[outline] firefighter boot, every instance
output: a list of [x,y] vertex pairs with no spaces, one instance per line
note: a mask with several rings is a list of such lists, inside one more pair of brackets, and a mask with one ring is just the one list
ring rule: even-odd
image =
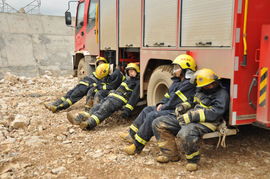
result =
[[97,125],[96,121],[91,117],[87,119],[87,120],[80,123],[80,128],[83,130],[90,130],[96,127]]
[[124,151],[125,152],[129,155],[133,155],[137,153],[137,154],[141,153],[144,147],[144,145],[136,143],[136,142],[135,140],[135,144],[132,144],[128,146],[123,149]]
[[85,106],[85,111],[90,111],[90,110],[93,106],[94,102],[92,98],[88,99],[87,100]]
[[119,134],[120,138],[127,142],[132,143],[133,143],[133,140],[129,133],[125,132],[120,132]]
[[191,171],[189,172],[193,171],[196,171],[198,168],[198,164],[196,163],[188,163],[186,166],[186,170]]
[[174,162],[179,161],[180,159],[178,152],[178,151],[175,140],[175,136],[169,132],[165,130],[160,130],[160,138],[158,141],[158,145],[162,154],[162,155],[157,157],[156,160],[161,163]]
[[68,112],[67,114],[67,118],[70,123],[74,125],[80,125],[81,122],[87,120],[90,116],[90,114],[86,112],[82,111],[84,112],[78,112],[80,113],[76,114],[75,113],[71,111],[72,112]]
[[56,112],[62,110],[66,109],[71,106],[71,103],[67,102],[69,101],[64,101],[64,102],[60,104],[60,105],[56,107]]
[[54,113],[57,111],[57,106],[58,106],[64,102],[65,101],[61,99],[57,99],[55,102],[51,103],[44,103],[45,108],[46,108]]

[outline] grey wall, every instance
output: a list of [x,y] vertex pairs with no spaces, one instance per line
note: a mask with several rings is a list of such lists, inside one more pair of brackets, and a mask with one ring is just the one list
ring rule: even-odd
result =
[[74,48],[74,28],[66,27],[64,17],[54,16],[32,15],[13,13],[12,14],[6,13],[0,13],[0,78],[2,78],[4,73],[8,71],[13,73],[13,74],[25,76],[37,76],[44,73],[47,70],[52,72],[56,75],[72,74],[72,64],[71,55]]

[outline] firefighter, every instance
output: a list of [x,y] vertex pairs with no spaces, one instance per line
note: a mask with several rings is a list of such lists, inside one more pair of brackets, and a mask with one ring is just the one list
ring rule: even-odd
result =
[[135,63],[129,63],[125,69],[127,74],[129,77],[123,82],[121,84],[115,91],[110,92],[110,94],[100,103],[93,106],[90,111],[79,112],[79,114],[75,116],[67,116],[68,120],[75,125],[80,125],[80,128],[84,130],[90,130],[94,128],[114,112],[123,108],[122,115],[124,117],[129,117],[139,99],[139,74],[140,70],[138,65]]
[[109,74],[109,70],[106,70],[104,74],[103,72],[103,68],[108,69],[109,67],[108,61],[103,57],[98,56],[96,59],[96,67],[97,67],[102,64],[106,63],[106,65],[101,68],[96,68],[96,71],[92,74],[83,78],[75,87],[66,93],[67,94],[54,102],[49,104],[45,103],[45,107],[54,113],[61,110],[66,109],[70,106],[78,101],[86,95],[89,89],[94,89],[98,87],[101,83],[103,78]]
[[125,77],[118,68],[114,70],[112,69],[110,70],[112,73],[105,77],[104,78],[101,83],[94,88],[89,89],[86,98],[85,111],[89,111],[93,105],[97,104],[107,96],[111,90],[116,90],[125,79]]
[[172,115],[162,116],[156,119],[153,123],[152,128],[162,154],[161,156],[157,157],[157,161],[164,163],[171,161],[175,161],[179,160],[177,148],[175,141],[175,136],[179,137],[181,140],[183,150],[184,150],[187,162],[186,169],[189,171],[194,171],[198,169],[198,165],[197,164],[200,158],[199,145],[198,143],[202,135],[216,130],[218,125],[222,122],[223,117],[227,111],[229,106],[229,96],[225,88],[221,84],[217,75],[211,69],[201,69],[195,73],[195,78],[197,85],[197,89],[192,107],[188,108],[181,104],[176,108],[176,117]]
[[127,154],[132,155],[136,153],[140,153],[143,149],[146,143],[150,140],[153,135],[152,128],[152,124],[153,120],[160,116],[167,115],[171,113],[174,113],[176,105],[183,102],[183,105],[190,105],[190,102],[192,102],[196,87],[195,85],[190,83],[190,79],[196,69],[196,65],[195,60],[190,55],[182,54],[175,58],[176,59],[172,62],[173,66],[173,75],[172,79],[173,83],[169,88],[168,93],[166,93],[163,99],[155,106],[151,106],[145,107],[130,127],[129,129],[129,133],[120,133],[120,137],[129,141],[133,141],[133,144],[123,149]]

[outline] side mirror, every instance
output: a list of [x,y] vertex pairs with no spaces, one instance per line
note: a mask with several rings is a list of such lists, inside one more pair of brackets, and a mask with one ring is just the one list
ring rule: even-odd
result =
[[67,26],[70,26],[72,24],[72,20],[71,13],[67,11],[65,13],[65,22]]

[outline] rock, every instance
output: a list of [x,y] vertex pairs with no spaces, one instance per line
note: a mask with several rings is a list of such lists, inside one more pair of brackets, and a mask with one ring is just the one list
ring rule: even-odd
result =
[[25,144],[29,146],[37,146],[44,143],[47,143],[47,141],[43,139],[42,139],[38,136],[32,136],[25,139]]
[[29,125],[30,121],[30,120],[26,118],[26,116],[19,114],[18,113],[15,117],[14,121],[11,122],[10,126],[14,129],[25,128]]
[[116,155],[112,155],[107,158],[112,161],[116,161],[117,160],[117,156]]
[[98,158],[102,156],[103,154],[102,150],[98,150],[92,153],[95,153],[91,155],[93,158]]
[[64,141],[61,143],[65,144],[69,144],[73,142],[71,141]]
[[59,168],[52,169],[51,173],[52,172],[54,174],[58,174],[66,170],[66,168],[64,167],[57,167]]
[[9,82],[13,83],[13,84],[18,82],[19,80],[19,79],[16,75],[12,74],[9,72],[7,72],[4,77],[4,80]]
[[15,143],[16,139],[14,138],[9,138],[11,137],[7,138],[4,142],[6,144],[10,144]]
[[75,130],[71,128],[70,130],[69,128],[69,133],[72,134],[76,131]]
[[144,161],[144,164],[149,165],[154,165],[155,163],[153,159],[149,160],[148,159],[145,163]]
[[40,132],[44,130],[43,126],[39,125],[38,128],[39,133]]

